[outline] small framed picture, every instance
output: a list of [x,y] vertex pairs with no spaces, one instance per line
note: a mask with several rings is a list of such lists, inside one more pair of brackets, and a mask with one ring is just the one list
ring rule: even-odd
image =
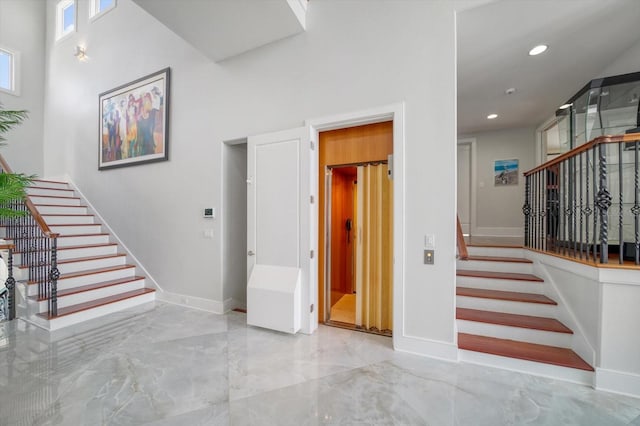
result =
[[511,159],[509,160],[496,160],[494,164],[494,186],[513,185],[517,185],[518,183],[519,159]]
[[136,165],[168,160],[168,136],[170,69],[167,68],[108,91],[99,95],[99,117],[100,121],[99,148],[99,170]]

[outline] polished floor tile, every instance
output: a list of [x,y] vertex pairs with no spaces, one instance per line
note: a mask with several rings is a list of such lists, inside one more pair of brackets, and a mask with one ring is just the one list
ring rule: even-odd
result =
[[244,313],[221,315],[155,302],[50,334],[19,321],[0,324],[0,426],[8,425],[281,425],[387,425],[640,425],[640,399],[600,392],[587,387],[497,369],[439,361],[393,351],[390,338],[323,326],[313,335],[289,335],[247,326]]

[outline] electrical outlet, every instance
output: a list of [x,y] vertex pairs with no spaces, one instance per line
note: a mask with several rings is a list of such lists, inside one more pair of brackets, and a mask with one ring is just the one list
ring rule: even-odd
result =
[[424,264],[431,265],[435,264],[434,263],[434,250],[430,250],[426,249],[424,251]]

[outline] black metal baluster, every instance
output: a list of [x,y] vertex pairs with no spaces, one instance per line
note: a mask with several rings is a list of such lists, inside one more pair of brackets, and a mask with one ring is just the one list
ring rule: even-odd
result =
[[611,195],[608,188],[606,150],[605,144],[601,144],[598,146],[599,154],[599,188],[597,201],[597,205],[600,212],[600,262],[604,264],[608,264],[608,210],[612,203]]
[[9,247],[8,252],[7,266],[8,268],[8,277],[5,284],[8,292],[8,320],[12,320],[16,318],[16,312],[15,289],[15,279],[13,275],[13,249]]
[[638,200],[640,189],[639,162],[639,151],[640,145],[638,140],[635,141],[634,160],[634,205],[631,209],[632,214],[634,215],[635,245],[635,264],[640,266],[640,211],[639,198]]
[[49,314],[52,318],[57,316],[57,282],[60,276],[60,273],[57,267],[57,237],[50,238],[51,250],[47,252],[50,253],[51,270],[49,274],[49,277],[51,289],[50,305]]
[[533,174],[533,248],[536,249],[538,248],[538,201],[540,197],[538,194],[538,173]]
[[618,141],[618,166],[619,200],[619,219],[618,223],[619,227],[619,264],[623,264],[624,260],[623,259],[624,242],[623,229],[623,216],[624,212],[623,207],[623,144]]
[[530,239],[530,216],[531,212],[530,195],[531,175],[527,175],[525,178],[525,202],[522,208],[523,213],[525,217],[524,228],[524,239],[525,247],[531,248]]
[[593,166],[592,170],[593,184],[593,215],[593,252],[594,262],[598,256],[598,244],[597,237],[598,239],[597,228],[598,217],[597,213],[598,211],[597,202],[597,187],[598,189],[596,174],[596,170],[600,167],[597,167],[597,151],[596,147],[592,148],[593,156]]
[[579,258],[582,259],[583,255],[583,225],[584,221],[583,200],[583,154],[579,152],[579,203],[578,212],[580,217],[579,232]]
[[576,173],[576,168],[577,162],[575,156],[571,160],[571,176],[573,179],[573,199],[571,203],[571,207],[573,222],[573,257],[578,257],[577,251],[578,249],[578,189],[578,181]]
[[586,206],[584,210],[584,214],[586,219],[585,229],[586,259],[589,260],[591,251],[590,247],[589,232],[589,222],[592,211],[590,205],[590,178],[589,157],[589,153],[587,150],[585,153],[585,159],[586,163],[585,172],[586,187],[585,191],[586,199]]
[[564,161],[559,164],[559,202],[559,225],[560,229],[559,232],[559,236],[560,248],[559,253],[564,254],[565,236],[565,231],[566,217],[564,212],[565,206],[565,193],[564,170],[565,172]]

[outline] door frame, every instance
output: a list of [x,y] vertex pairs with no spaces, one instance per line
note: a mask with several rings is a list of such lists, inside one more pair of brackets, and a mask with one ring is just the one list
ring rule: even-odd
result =
[[[311,140],[317,150],[320,132],[388,121],[393,121],[393,161],[392,170],[394,194],[393,207],[394,214],[393,231],[393,250],[394,256],[393,269],[393,338],[394,346],[404,335],[404,289],[405,285],[404,270],[405,248],[405,178],[404,155],[405,139],[404,124],[405,106],[403,102],[381,107],[307,120],[304,122],[309,128]],[[315,249],[317,250],[318,227],[317,215],[318,209],[314,208],[311,216],[315,215],[315,226],[311,233],[315,241]],[[313,160],[311,176],[318,176],[319,159],[317,154]],[[311,181],[311,193],[317,198],[319,189],[317,179]],[[311,330],[318,328],[318,314],[312,317]],[[318,284],[316,280],[316,287],[311,297],[317,305]],[[324,267],[323,264],[316,267]]]
[[[476,138],[463,138],[457,140],[457,145],[461,145],[466,144],[470,145],[471,149],[470,151],[471,155],[470,188],[470,224],[469,229],[471,235],[477,234],[477,189],[474,183],[478,180],[476,176],[477,170],[477,166],[476,162],[477,156],[477,142]],[[456,172],[456,195],[458,190],[457,171]],[[456,166],[457,164],[457,146],[456,148]],[[457,204],[456,206],[456,213],[457,211]]]

